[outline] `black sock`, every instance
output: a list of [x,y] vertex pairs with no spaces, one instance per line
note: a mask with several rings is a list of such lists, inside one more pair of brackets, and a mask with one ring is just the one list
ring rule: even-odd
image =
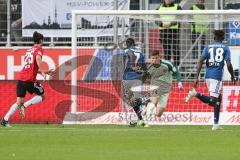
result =
[[133,108],[139,120],[142,120],[143,118],[141,114],[141,108],[140,110],[141,103],[142,102],[137,99],[135,104],[134,104]]
[[220,110],[220,103],[218,102],[216,102],[214,106],[214,124],[218,124],[219,120]]
[[213,100],[211,98],[202,94],[198,93],[197,92],[196,97],[202,101],[203,102],[208,104]]

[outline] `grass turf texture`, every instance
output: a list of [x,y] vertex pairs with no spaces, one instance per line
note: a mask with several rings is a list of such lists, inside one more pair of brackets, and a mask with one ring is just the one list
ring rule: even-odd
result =
[[34,124],[36,125],[26,124],[16,124],[11,128],[0,128],[0,160],[71,160],[75,159],[114,160],[157,160],[161,159],[168,160],[235,160],[239,159],[240,147],[240,126],[224,126],[224,130],[218,131],[211,131],[211,126],[152,126],[149,128],[144,128],[140,127],[130,128],[126,126],[110,125],[52,125]]

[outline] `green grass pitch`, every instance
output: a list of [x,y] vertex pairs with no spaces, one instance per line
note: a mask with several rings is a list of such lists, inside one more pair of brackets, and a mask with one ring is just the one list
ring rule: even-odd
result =
[[236,160],[240,159],[240,126],[224,126],[224,130],[216,131],[211,131],[211,126],[152,126],[149,128],[136,127],[132,128],[126,126],[116,125],[57,125],[52,124],[48,125],[40,124],[16,124],[9,128],[0,127],[0,159],[3,160],[85,160],[91,159],[92,160],[161,160]]

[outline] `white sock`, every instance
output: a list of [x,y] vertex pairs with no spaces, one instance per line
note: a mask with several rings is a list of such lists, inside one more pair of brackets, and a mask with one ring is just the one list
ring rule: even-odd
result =
[[8,121],[10,117],[10,116],[14,114],[18,108],[18,106],[15,102],[15,104],[13,104],[7,113],[4,118],[4,120]]
[[36,96],[34,97],[28,101],[24,103],[24,106],[27,107],[31,105],[36,104],[42,101],[42,96]]
[[152,114],[153,116],[156,112],[156,108],[155,104],[151,103],[149,103],[148,105],[147,114],[146,112],[147,117],[150,117],[148,118],[152,117]]

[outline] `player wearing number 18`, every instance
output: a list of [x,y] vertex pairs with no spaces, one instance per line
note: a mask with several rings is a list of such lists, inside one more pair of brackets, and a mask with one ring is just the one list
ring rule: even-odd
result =
[[[225,34],[224,31],[220,30],[215,30],[214,33],[214,39],[215,41],[211,44],[204,48],[202,55],[198,63],[197,70],[196,79],[194,83],[194,88],[191,88],[188,95],[185,100],[185,102],[188,102],[192,97],[196,97],[197,98],[203,102],[209,104],[209,105],[214,107],[214,124],[212,130],[222,129],[221,128],[218,123],[219,123],[220,106],[221,100],[222,78],[223,74],[224,62],[226,62],[228,70],[231,76],[231,80],[234,82],[235,81],[232,64],[231,63],[231,55],[229,47],[223,44],[222,42],[224,39]],[[195,89],[196,88],[198,83],[198,79],[203,63],[206,59],[206,69],[205,78],[206,84],[210,93],[210,97],[204,95],[200,93],[197,93]]]
[[[5,116],[2,120],[1,123],[4,127],[8,127],[10,126],[8,121],[10,117],[10,116],[14,114],[19,107],[20,109],[20,115],[24,118],[24,114],[25,108],[33,104],[36,104],[44,100],[45,94],[44,95],[44,90],[40,83],[36,81],[36,77],[39,72],[46,80],[46,74],[50,75],[51,77],[54,73],[54,71],[50,70],[44,70],[42,66],[42,60],[43,52],[42,48],[43,40],[43,35],[35,31],[33,35],[34,46],[26,52],[24,59],[24,65],[22,70],[21,70],[19,79],[17,83],[17,87],[16,91],[17,95],[17,101],[11,106],[9,110]],[[31,94],[33,94],[34,93],[38,95],[34,97],[28,101],[24,103],[24,99],[27,91]]]

